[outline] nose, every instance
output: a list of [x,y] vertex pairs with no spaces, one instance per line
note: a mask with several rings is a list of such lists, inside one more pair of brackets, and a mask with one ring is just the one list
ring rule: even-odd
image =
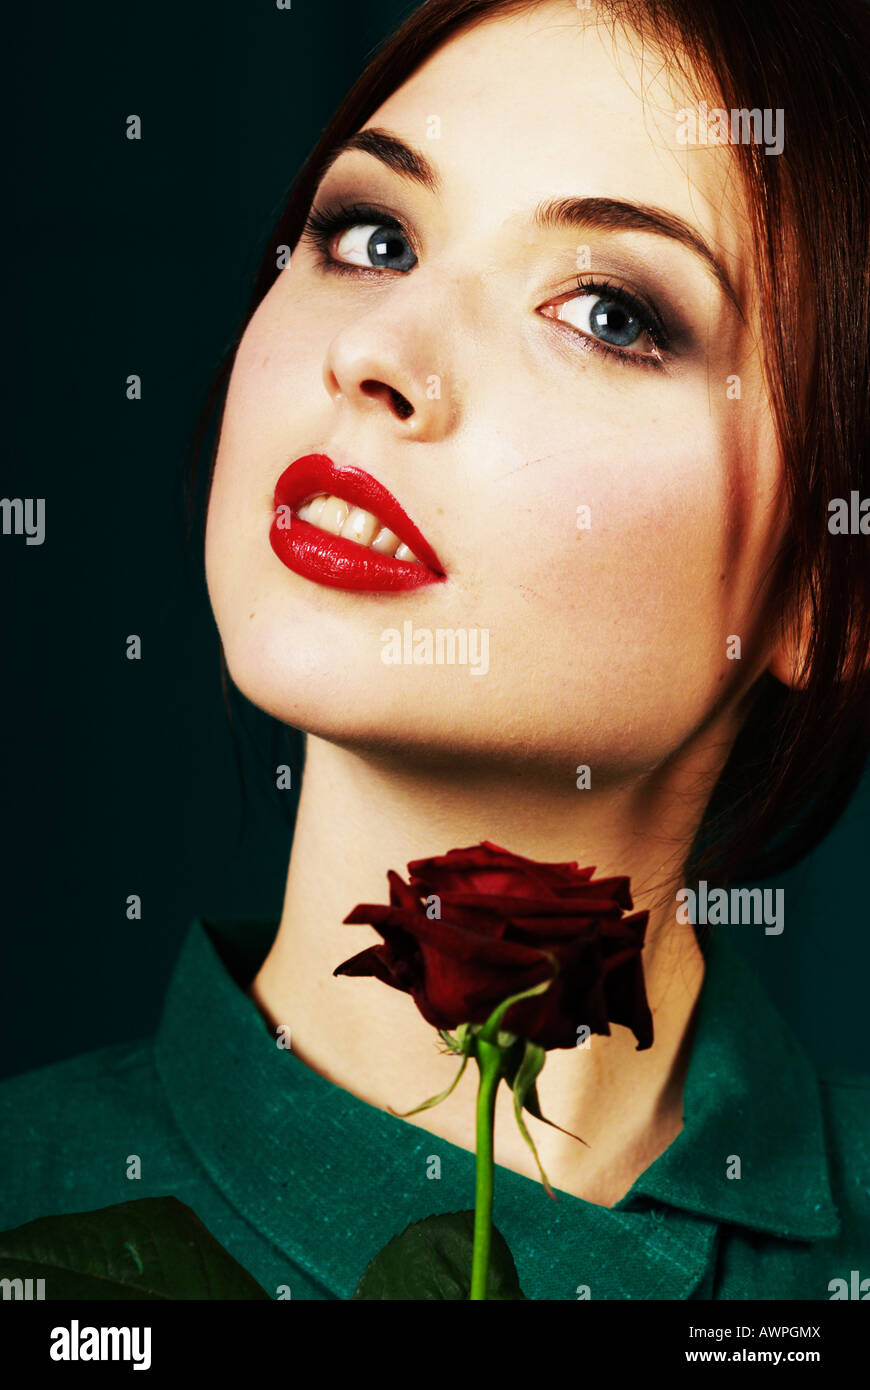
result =
[[415,413],[415,408],[406,396],[385,382],[372,378],[366,378],[360,382],[359,387],[360,392],[372,400],[380,400],[388,410],[402,420],[407,419]]
[[435,344],[436,332],[424,325],[443,324],[443,307],[440,316],[431,304],[423,306],[417,294],[410,295],[398,292],[398,286],[385,292],[379,304],[347,322],[332,338],[324,360],[323,381],[336,406],[388,424],[404,439],[441,440],[455,422],[456,399],[447,397],[449,384],[437,363],[443,358],[443,344]]

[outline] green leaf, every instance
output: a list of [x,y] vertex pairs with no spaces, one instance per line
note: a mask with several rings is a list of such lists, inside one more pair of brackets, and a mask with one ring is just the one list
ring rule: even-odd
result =
[[40,1218],[0,1234],[0,1268],[5,1279],[45,1279],[45,1300],[269,1299],[269,1295],[211,1234],[189,1206],[171,1196],[135,1200],[92,1211]]
[[544,1187],[551,1198],[557,1199],[541,1163],[536,1147],[522,1117],[523,1108],[540,1121],[579,1141],[588,1147],[586,1141],[552,1122],[542,1114],[537,1089],[537,1079],[546,1061],[546,1049],[526,1039],[522,1060],[509,1081],[513,1089],[515,1117],[522,1136],[532,1152],[539,1170]]
[[522,1038],[515,1038],[513,1044],[504,1048],[502,1062],[502,1075],[511,1089],[513,1089],[517,1074],[525,1058],[526,1040]]
[[537,1119],[569,1137],[575,1139],[586,1147],[589,1147],[588,1143],[579,1136],[552,1121],[541,1113],[536,1081],[528,1089],[523,1103],[525,1109]]
[[[518,1126],[536,1161],[544,1187],[551,1198],[557,1200],[542,1165],[532,1138],[522,1118],[522,1109],[531,1091],[537,1103],[536,1080],[546,1061],[546,1052],[544,1048],[527,1040],[522,1061],[515,1075],[513,1083],[514,1111]],[[540,1118],[539,1107],[535,1104]]]
[[455,1037],[445,1030],[439,1029],[439,1034],[445,1042],[449,1051],[465,1056],[470,1056],[472,1051],[472,1044],[473,1040],[471,1027],[466,1023],[461,1023],[456,1029]]
[[428,1099],[407,1112],[397,1112],[390,1107],[386,1107],[390,1113],[402,1118],[415,1114],[439,1104],[451,1094],[461,1078],[468,1063],[468,1057],[464,1056],[455,1078],[446,1089],[439,1094]]
[[[392,1239],[367,1267],[353,1297],[358,1300],[469,1300],[473,1246],[474,1210],[433,1216],[412,1224],[402,1233]],[[503,1236],[493,1225],[486,1298],[493,1301],[524,1300],[511,1252]]]

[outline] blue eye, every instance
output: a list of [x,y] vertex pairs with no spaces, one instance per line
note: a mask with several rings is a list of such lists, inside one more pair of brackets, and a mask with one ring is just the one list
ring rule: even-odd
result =
[[405,271],[410,270],[418,261],[401,230],[388,225],[359,224],[349,227],[339,238],[334,251],[335,258],[346,263]]
[[644,330],[639,320],[623,304],[607,299],[598,299],[590,313],[590,325],[595,335],[616,346],[629,346],[639,337]]
[[395,218],[365,204],[353,204],[323,209],[312,206],[302,236],[312,242],[325,264],[338,271],[346,266],[407,272],[417,264],[417,258],[403,229]]
[[564,302],[560,307],[558,318],[587,334],[613,346],[623,348],[634,345],[649,329],[623,300],[594,293],[585,293]]
[[[662,354],[671,351],[670,334],[656,310],[621,287],[604,280],[577,283],[575,294],[542,310],[545,316],[563,321],[611,358],[646,366],[661,366]],[[418,262],[411,240],[395,216],[372,205],[358,202],[323,208],[312,205],[301,236],[315,247],[323,269],[333,274],[355,275],[361,270],[408,273]]]

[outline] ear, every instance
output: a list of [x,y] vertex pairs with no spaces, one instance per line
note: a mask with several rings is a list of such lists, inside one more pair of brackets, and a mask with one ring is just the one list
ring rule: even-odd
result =
[[808,598],[802,605],[799,614],[793,608],[781,617],[776,637],[766,669],[781,683],[791,689],[801,689],[807,684],[803,671],[809,646],[809,640],[812,629],[812,613]]
[[[804,670],[813,624],[813,617],[810,603],[808,599],[803,603],[800,614],[782,618],[778,635],[770,655],[767,670],[784,685],[793,690],[803,689],[807,683]],[[846,679],[853,679],[870,672],[870,653],[861,645],[859,628],[861,624],[856,624],[850,657],[846,665]]]
[[771,655],[767,669],[777,680],[790,689],[802,689],[806,684],[806,680],[802,673],[808,645],[802,636],[783,636],[778,642]]

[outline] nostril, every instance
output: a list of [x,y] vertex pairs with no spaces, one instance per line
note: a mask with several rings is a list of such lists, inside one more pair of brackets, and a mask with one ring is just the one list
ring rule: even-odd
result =
[[414,413],[414,407],[401,393],[383,383],[372,380],[366,380],[361,383],[360,389],[367,395],[375,398],[382,397],[386,399],[400,419],[406,419]]

